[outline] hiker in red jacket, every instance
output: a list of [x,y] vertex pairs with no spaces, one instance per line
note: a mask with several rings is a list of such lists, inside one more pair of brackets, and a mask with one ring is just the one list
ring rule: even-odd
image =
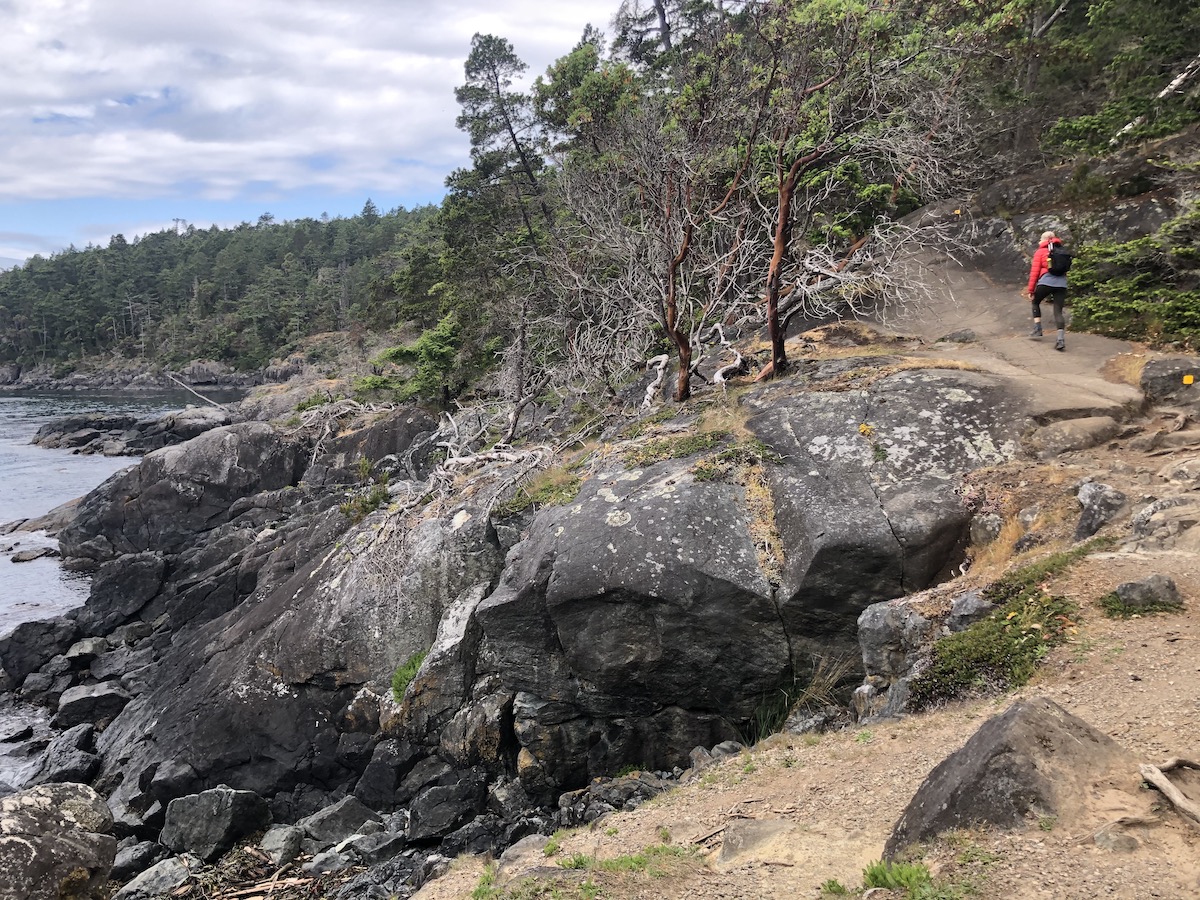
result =
[[1041,323],[1041,302],[1048,297],[1052,300],[1057,336],[1055,349],[1059,351],[1065,350],[1065,321],[1063,310],[1066,294],[1067,280],[1065,275],[1058,275],[1050,273],[1050,259],[1051,249],[1062,244],[1053,231],[1046,231],[1041,236],[1038,249],[1034,252],[1026,294],[1032,302],[1032,310],[1034,327],[1030,335],[1034,339],[1042,337],[1043,333]]

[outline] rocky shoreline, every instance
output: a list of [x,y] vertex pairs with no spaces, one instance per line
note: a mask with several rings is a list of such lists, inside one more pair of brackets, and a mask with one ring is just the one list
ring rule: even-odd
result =
[[239,372],[222,363],[204,360],[193,361],[177,371],[158,368],[148,369],[143,365],[90,364],[86,362],[80,365],[42,364],[32,366],[15,363],[0,364],[0,391],[17,393],[40,391],[69,392],[158,392],[178,390],[182,387],[223,392],[241,392],[260,385],[284,382],[304,369],[303,359],[295,357],[254,372]]
[[[111,866],[129,899],[169,892],[199,866],[273,824],[256,845],[273,861],[300,857],[308,875],[357,872],[338,897],[408,896],[459,852],[497,854],[523,838],[589,822],[652,797],[715,755],[738,751],[766,697],[792,683],[820,649],[853,651],[878,617],[868,688],[857,700],[861,717],[900,714],[912,648],[938,626],[883,612],[876,601],[929,589],[959,562],[972,530],[989,527],[962,480],[973,468],[1004,463],[1046,443],[1058,424],[1030,421],[1017,382],[926,361],[901,363],[906,347],[894,343],[889,353],[804,362],[797,377],[752,389],[737,407],[748,438],[726,429],[686,430],[668,422],[623,437],[616,423],[570,499],[540,508],[499,506],[521,462],[544,465],[536,453],[444,455],[460,427],[413,408],[371,411],[344,400],[316,411],[299,428],[235,421],[201,410],[143,429],[146,441],[175,438],[82,499],[58,535],[66,565],[94,573],[88,603],[59,619],[23,624],[0,643],[3,691],[52,711],[53,735],[28,742],[44,762],[14,802],[47,784],[82,783],[103,797],[109,814],[95,872]],[[58,427],[55,438],[105,450],[110,439],[75,422]],[[1092,530],[1102,525],[1106,498],[1098,494]],[[407,662],[416,670],[409,684],[392,680]]]

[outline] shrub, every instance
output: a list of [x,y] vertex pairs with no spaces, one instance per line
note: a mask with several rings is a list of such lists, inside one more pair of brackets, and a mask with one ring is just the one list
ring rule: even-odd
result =
[[397,668],[393,675],[391,684],[393,696],[397,703],[403,702],[404,693],[423,663],[428,653],[427,649],[413,655],[404,663]]
[[385,481],[374,485],[366,493],[358,493],[349,500],[339,506],[339,511],[348,518],[355,525],[390,499],[387,485]]
[[316,391],[307,398],[298,403],[296,407],[296,412],[301,413],[306,411],[332,402],[333,398],[327,391]]
[[1090,331],[1122,338],[1195,342],[1200,335],[1200,213],[1198,207],[1162,227],[1158,233],[1123,242],[1101,242],[1080,248],[1071,273],[1071,301],[1075,322]]
[[932,877],[927,867],[919,863],[880,861],[869,864],[863,871],[863,888],[881,888],[891,890],[906,890],[910,896],[919,889],[932,884]]

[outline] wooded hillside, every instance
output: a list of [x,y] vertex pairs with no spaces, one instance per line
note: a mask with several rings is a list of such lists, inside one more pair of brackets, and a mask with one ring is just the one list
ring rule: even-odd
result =
[[276,223],[269,214],[231,230],[180,228],[33,259],[0,277],[0,362],[55,363],[65,371],[85,359],[116,356],[170,366],[205,357],[257,368],[313,333],[349,328],[425,335],[379,361],[415,360],[418,379],[402,384],[382,375],[377,387],[446,403],[482,369],[498,367],[508,400],[615,385],[634,365],[678,363],[674,394],[685,400],[691,361],[705,343],[721,343],[740,326],[769,327],[775,369],[787,366],[782,337],[788,319],[910,300],[900,261],[915,247],[953,240],[946,232],[900,225],[904,213],[942,198],[959,197],[999,176],[1123,147],[1200,120],[1200,10],[1188,0],[771,0],[767,2],[624,0],[606,34],[592,28],[528,88],[526,67],[504,36],[475,35],[456,94],[473,164],[450,174],[442,207],[380,212],[369,200],[357,217]]

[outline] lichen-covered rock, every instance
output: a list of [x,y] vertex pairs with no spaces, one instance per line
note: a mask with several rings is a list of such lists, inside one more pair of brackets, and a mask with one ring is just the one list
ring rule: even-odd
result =
[[89,896],[107,881],[116,855],[116,839],[107,833],[114,824],[103,799],[94,791],[82,784],[41,785],[0,799],[0,889],[7,900],[54,900]]
[[1125,494],[1108,485],[1089,481],[1080,488],[1077,498],[1082,508],[1080,518],[1074,533],[1074,539],[1078,541],[1094,535],[1098,530],[1113,519],[1124,507],[1127,499]]
[[[801,393],[776,385],[752,396],[748,402],[758,411],[748,422],[754,433],[783,459],[767,468],[786,560],[779,607],[794,647],[839,643],[851,646],[858,615],[871,603],[927,588],[957,559],[966,542],[972,510],[962,501],[962,474],[1009,459],[1017,450],[1014,438],[1025,418],[1022,408],[998,379],[970,372],[919,369],[881,377],[865,390]],[[865,359],[856,361],[866,372],[878,362]]]

